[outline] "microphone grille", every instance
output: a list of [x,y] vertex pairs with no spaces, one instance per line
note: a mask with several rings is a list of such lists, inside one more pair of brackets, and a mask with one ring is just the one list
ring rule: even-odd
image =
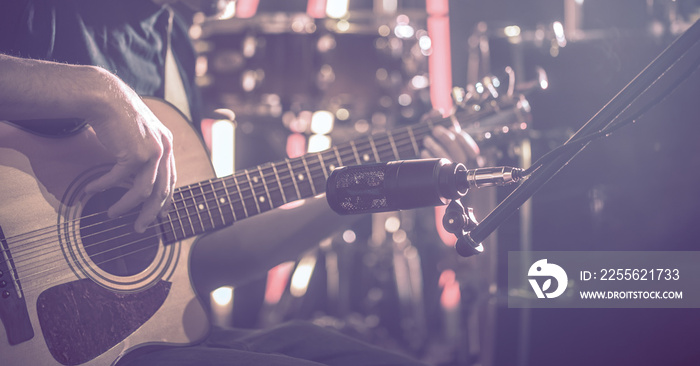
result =
[[387,206],[386,190],[384,188],[386,166],[382,164],[372,164],[364,166],[342,167],[333,171],[327,182],[327,198],[332,209],[338,213],[345,214],[379,212],[383,211]]

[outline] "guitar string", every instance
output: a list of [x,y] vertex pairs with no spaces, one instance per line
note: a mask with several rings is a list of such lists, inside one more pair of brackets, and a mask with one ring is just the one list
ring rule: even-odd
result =
[[[100,253],[93,254],[91,257],[95,257],[102,254],[136,244],[145,240],[154,239],[160,237],[157,233],[154,235],[138,239],[129,243],[126,243],[117,247],[113,247]],[[119,256],[110,258],[95,264],[98,265],[120,259],[140,251],[159,246],[160,242],[156,244],[137,249]],[[60,270],[58,267],[50,267],[36,273],[31,273],[23,278],[26,282],[31,278],[44,274],[49,271]],[[206,231],[214,228],[214,226],[207,228],[204,227],[205,222],[200,220],[200,225],[202,226],[204,231]],[[60,263],[64,262],[64,258],[60,257],[49,264],[56,263]],[[120,237],[131,234],[127,233],[120,236]],[[113,240],[116,238],[111,238],[107,240]],[[101,243],[96,243],[92,245],[97,245]],[[187,216],[195,216],[191,214]],[[102,242],[103,245],[106,242]],[[44,267],[46,264],[42,264]],[[109,229],[108,231],[113,229]]]
[[[196,205],[201,204],[205,204],[209,205],[214,202],[223,212],[228,210],[221,208],[217,199],[219,193],[223,193],[224,189],[214,189],[210,191],[206,191],[202,190],[202,194],[191,195],[175,201],[177,202],[185,202],[192,201],[193,205],[191,206],[187,205],[183,207],[178,207],[176,202],[173,210],[170,211],[169,214],[173,213],[177,210],[181,210],[183,209],[187,212]],[[107,221],[101,221],[94,224],[81,227],[81,229],[91,228],[91,226],[105,224]],[[117,220],[122,220],[127,217],[134,216],[139,213],[131,213],[131,214],[114,219]],[[104,234],[104,232],[97,232],[83,237],[83,239],[89,238],[90,236]],[[83,219],[100,214],[104,214],[104,212],[94,214],[81,217],[80,219]],[[196,202],[195,198],[205,197],[205,202]],[[252,195],[248,196],[246,193],[244,200],[250,201],[253,197]],[[131,225],[127,222],[126,224],[112,228],[116,229]],[[251,189],[246,188],[243,190],[247,193],[252,193]],[[19,257],[23,250],[15,252],[16,256]],[[207,194],[215,196],[210,200],[207,196]],[[236,200],[232,200],[240,204],[244,204],[243,201],[239,202]],[[312,175],[317,172],[317,169],[312,170]],[[267,204],[272,208],[279,207],[273,205]],[[212,216],[209,221],[214,221]],[[53,235],[53,230],[49,233]],[[316,179],[321,178],[320,175]],[[187,216],[195,216],[190,214]],[[233,207],[232,211],[236,209]],[[272,177],[271,174],[268,178]],[[275,202],[271,203],[275,205]]]
[[[394,132],[388,131],[376,133],[361,139],[354,146],[350,144],[330,149],[317,153],[318,155],[329,154],[333,152],[333,150],[346,149],[353,147],[353,150],[362,144],[368,144],[373,145],[369,138],[372,138],[375,143],[380,139],[386,139],[390,142],[389,135],[396,141],[402,141],[400,140],[396,140],[395,136],[404,133],[408,134],[407,138],[414,141],[417,145],[423,137],[427,136],[427,132],[434,127],[432,125],[442,125],[446,127],[452,123],[450,116],[434,122],[428,121],[396,129]],[[32,230],[32,231],[5,238],[3,239],[13,240],[25,235],[30,235],[43,230],[53,230],[53,226]],[[289,159],[289,163],[293,164],[299,161],[303,162],[300,158]],[[477,113],[470,118],[479,119],[473,117],[484,117],[478,115],[479,113]],[[279,166],[284,167],[283,162],[278,162]],[[353,158],[353,153],[349,155]],[[427,131],[420,131],[424,129]]]
[[[214,202],[218,207],[217,196],[216,198],[217,191],[221,191],[221,189],[216,190],[204,192],[202,189],[202,195],[194,195],[186,197],[179,202],[184,201],[190,200],[194,201],[194,197],[205,197],[205,202],[207,204]],[[112,230],[116,230],[119,228],[130,225],[131,224],[127,224],[115,227],[114,227],[102,232],[93,233],[83,237],[84,239],[90,236],[104,234],[108,231]],[[194,206],[185,206],[185,211],[187,211],[188,218],[195,217],[195,215],[199,216],[199,212],[194,213],[196,214],[189,213],[189,207],[195,207]],[[311,174],[312,176],[316,173],[322,172],[325,170],[319,165],[319,169],[313,169]],[[16,261],[21,261],[26,259],[21,255],[13,256]],[[212,193],[216,196],[210,201],[206,196],[207,193]],[[209,228],[203,228],[206,230],[212,229],[217,225],[212,221],[214,221],[212,217],[208,221],[212,222],[213,227]],[[86,248],[89,246],[102,244],[102,242],[98,242],[84,247]],[[252,189],[245,189],[245,191],[251,193],[255,191]],[[244,197],[244,198],[249,200],[253,198],[253,195]],[[200,225],[204,226],[205,220],[201,220],[200,216]],[[401,147],[401,143],[396,144],[397,150]],[[270,204],[266,207],[270,207],[269,209],[276,208]],[[94,225],[103,224],[107,222],[103,221],[104,222],[99,222]],[[41,245],[52,244],[52,242],[46,243],[46,242]],[[48,255],[45,251],[40,255]],[[124,219],[124,216],[115,219]],[[175,210],[170,210],[172,211],[168,214],[172,214]],[[268,175],[268,178],[270,178],[274,175]],[[320,174],[317,178],[317,179],[321,178]],[[157,226],[158,225],[151,226],[151,228]],[[172,231],[165,233],[173,233]],[[102,253],[98,253],[94,255],[98,255]],[[382,153],[386,151],[381,150]],[[196,206],[197,203],[198,202],[194,202]],[[57,251],[61,249],[58,247]],[[194,184],[193,187],[197,187]],[[223,221],[222,224],[226,224]],[[53,230],[51,233],[53,234]],[[264,178],[264,173],[263,176]],[[325,174],[324,177],[325,179]]]
[[[304,172],[304,163],[300,158],[296,158],[290,161],[292,166],[292,170],[296,171],[300,171]],[[53,226],[50,227],[43,228],[37,229],[26,233],[4,238],[10,240],[18,240],[22,235],[26,235],[33,234],[38,231],[46,229],[54,230]],[[221,179],[221,181],[228,180],[236,176],[243,178],[244,182],[249,180],[245,177],[247,171],[248,173],[252,172],[247,170],[236,173],[232,176],[225,177]],[[204,192],[200,195],[192,195],[187,197],[183,197],[178,200],[174,198],[173,202],[176,203],[182,202],[194,198],[198,198],[203,196],[208,192]],[[397,141],[396,146],[398,151],[405,143],[407,145],[412,141],[403,139]],[[242,184],[244,189],[240,189],[241,194],[251,193],[254,191],[249,187],[244,187],[249,185],[252,183],[248,182],[250,184]],[[311,167],[312,176],[317,172],[321,172],[325,169],[319,165],[318,168]],[[267,175],[263,174],[263,179],[268,180],[277,176],[272,169],[272,173]],[[179,192],[185,191],[184,187],[191,191],[194,188],[196,188],[197,184],[192,185],[179,188]],[[388,148],[381,147],[378,154],[382,155],[389,151],[390,147]],[[333,151],[331,149],[312,155],[321,155],[325,154],[330,155]],[[287,169],[284,164],[278,162],[278,166],[282,169],[278,170],[284,173]],[[254,197],[252,194],[250,196],[246,195],[244,198],[245,201]],[[74,219],[77,220],[84,219],[90,217],[90,215]],[[351,152],[346,153],[353,158],[355,155]],[[288,170],[289,175],[291,176],[293,172]],[[209,183],[213,183],[215,181],[210,179]],[[274,187],[269,187],[275,190],[279,190],[273,186]],[[257,177],[257,172],[252,176]],[[335,153],[331,156],[335,159]],[[69,221],[63,224],[68,224],[71,222]],[[346,159],[342,159],[342,155],[338,154],[341,155],[341,160],[348,160]],[[93,214],[95,215],[100,214],[100,212]],[[371,145],[368,140],[366,143]],[[323,161],[328,161],[327,157],[325,160]],[[298,166],[294,166],[296,162]],[[299,161],[302,164],[298,165]],[[320,174],[317,178],[316,179],[320,178]],[[357,146],[361,146],[359,143]],[[267,169],[267,167],[261,169]],[[213,191],[218,192],[219,190]],[[354,161],[355,159],[351,159]],[[325,179],[325,172],[324,177]]]
[[[201,216],[199,219],[200,226],[202,226],[204,231],[206,231],[215,228],[216,226],[220,226],[222,224],[226,224],[225,220],[225,216],[223,219],[222,217],[222,223],[217,225],[218,224],[214,223],[213,216],[212,218],[210,214],[210,218],[209,222],[211,222],[211,227],[209,228],[204,228],[205,220],[202,220]],[[104,235],[107,231],[116,230],[121,227],[123,227],[128,225],[130,224],[126,224],[117,227],[106,230],[106,231],[90,234],[81,238],[85,239],[90,236],[101,234],[103,234]],[[207,204],[211,202],[211,201],[206,198],[206,193],[210,193],[208,192],[204,192],[204,190],[200,189],[202,192],[202,196],[204,196]],[[86,248],[93,245],[98,245],[103,243],[99,242],[98,242],[93,244],[85,246],[84,247]],[[212,193],[214,193],[215,197],[214,197],[213,201],[216,201],[216,191],[218,190],[213,190]],[[188,212],[187,216],[190,217],[194,217],[194,215]],[[17,261],[25,260],[24,259],[22,255],[22,258],[17,258]],[[270,205],[269,204],[270,209],[274,208],[276,206]],[[61,261],[64,259],[59,257],[57,260]],[[99,255],[104,253],[105,252],[101,253],[97,253],[93,255]],[[40,255],[49,255],[45,252]],[[184,234],[184,228],[180,228],[183,232]],[[57,248],[56,251],[60,251],[60,248]],[[108,240],[113,240],[116,238],[111,238]],[[193,230],[193,235],[194,233],[194,228],[190,228]],[[106,251],[104,252],[111,251],[111,249]],[[192,198],[192,196],[191,196],[187,198]],[[246,197],[248,198],[252,198],[252,196],[250,197]],[[260,213],[263,210],[259,210]],[[199,213],[197,213],[197,216],[199,216]],[[206,226],[210,226],[208,223]],[[104,224],[104,222],[100,222],[103,224]],[[321,178],[320,176],[317,178]],[[217,204],[218,206],[218,202],[216,202]],[[172,233],[174,232],[170,232],[168,233]],[[123,235],[127,235],[129,234],[125,234]],[[201,188],[201,184],[200,187],[198,188]],[[119,219],[123,219],[123,216],[122,218]],[[398,143],[397,146],[399,146]],[[314,175],[313,172],[312,175]],[[221,209],[221,207],[218,208]],[[186,211],[188,211],[187,208]],[[223,215],[223,210],[222,213]]]
[[[200,224],[200,226],[202,226],[205,231],[215,228],[218,225],[214,223],[213,216],[212,218],[210,214],[210,221],[212,225],[211,228],[204,228],[205,221],[200,218],[200,220],[198,220]],[[215,196],[213,201],[216,201],[216,193],[219,190],[216,190],[205,192],[201,189],[201,185],[199,186],[201,192],[202,190],[202,195],[200,196],[204,196],[206,200],[207,205],[208,203],[213,202],[206,198],[206,193],[213,193]],[[83,238],[86,238],[92,235],[103,234],[107,232],[105,231],[115,230],[115,228],[114,228],[107,230],[100,233],[93,233]],[[187,217],[188,215],[188,219],[195,216],[196,215],[191,214],[188,212]],[[226,218],[222,218],[222,224],[226,224],[225,219]],[[190,196],[185,198],[185,200],[187,199],[191,199],[194,197]],[[269,205],[270,209],[275,208],[275,206],[271,205]],[[102,243],[98,242],[98,243],[91,244],[94,245],[98,245]],[[94,255],[99,255],[104,253],[105,252],[101,253],[97,253]],[[119,227],[123,227],[128,225],[130,224],[126,224],[121,226]],[[194,235],[194,229],[192,226],[191,228]],[[252,196],[248,196],[245,198],[252,198]],[[196,216],[200,216],[198,211]],[[59,260],[63,261],[63,258],[59,258]],[[100,222],[102,223],[96,223],[99,224],[104,224],[104,222]],[[323,170],[324,170],[321,166],[321,169],[318,171]],[[84,247],[86,248],[91,245],[88,245]],[[397,143],[397,147],[401,146]],[[251,193],[255,190],[251,189]],[[113,250],[111,249],[104,252],[110,251]],[[257,211],[262,212],[262,209]],[[114,238],[109,239],[114,241]],[[46,256],[46,253],[41,254]],[[17,258],[18,262],[21,259]],[[271,178],[271,175],[267,176]],[[218,202],[216,202],[216,203],[218,207]],[[313,172],[311,175],[314,176]],[[316,178],[321,178],[320,176]],[[186,211],[188,211],[186,206]],[[195,195],[194,195],[195,198],[197,196]],[[174,232],[170,232],[168,233],[172,233]],[[127,235],[129,234],[125,234],[123,235]],[[123,219],[123,216],[122,218],[119,219]],[[191,186],[194,187],[194,186],[195,185]],[[221,207],[218,208],[221,209]],[[209,226],[208,223],[207,226]],[[264,178],[264,173],[263,176]],[[172,210],[171,213],[173,212]],[[184,234],[184,229],[183,232]]]
[[[289,159],[291,164],[293,168],[297,168],[301,169],[304,168],[302,157],[299,158]],[[330,155],[333,151],[333,149],[329,149],[318,153],[308,154],[303,157],[309,156],[329,154]],[[363,144],[367,144],[371,145],[369,138],[365,137],[355,144],[357,146],[362,146]],[[424,127],[426,127],[422,125],[417,125],[413,126],[408,126],[418,131]],[[395,134],[403,133],[404,132],[408,133],[409,127],[400,129]],[[246,175],[244,171],[239,172],[233,174],[235,175],[240,176]],[[339,149],[349,149],[350,146],[336,148]],[[278,166],[284,167],[284,164],[282,162],[278,162]],[[273,176],[274,173],[264,178],[269,178]],[[352,156],[352,153],[348,151],[348,155]],[[5,239],[15,239],[12,237],[8,237]],[[302,164],[298,166],[294,166],[294,164]],[[367,147],[367,151],[372,148]],[[422,134],[422,132],[418,132],[418,134]],[[388,136],[383,138],[387,138],[388,142]]]
[[[386,151],[377,149],[374,145],[378,140],[386,138],[388,142],[392,139],[389,138],[390,134],[386,133],[385,136],[380,136],[383,134],[376,134],[372,136],[373,140],[371,141],[368,137],[367,142],[368,143],[374,147],[374,152],[376,152],[376,155],[380,155],[384,153]],[[332,152],[328,150],[326,151],[317,153],[316,155],[319,159],[319,163],[324,160],[328,160],[327,159],[323,159],[322,157],[324,153],[328,153]],[[206,192],[202,189],[202,185],[200,183],[199,186],[200,190],[203,194],[199,197],[204,196],[206,201],[205,202],[207,205],[210,201],[206,198]],[[391,149],[395,157],[397,153],[399,145],[401,144],[397,144]],[[221,208],[216,201],[216,194],[217,190],[216,189],[212,191],[215,194],[214,201],[217,205],[221,211]],[[323,173],[325,178],[326,173],[325,172],[325,168],[319,165],[320,169],[317,170],[324,172]],[[189,199],[193,199],[193,201],[195,200],[192,198],[197,196],[195,195],[187,197],[183,197],[183,201]],[[210,228],[213,229],[215,225],[213,221],[213,219],[210,214],[210,223],[211,221],[213,226]],[[204,226],[204,221],[200,218],[200,224],[203,228]],[[195,216],[188,212],[187,217],[188,215],[188,218]],[[313,179],[313,178],[315,171],[314,172],[314,173],[310,173],[310,178]],[[254,189],[252,186],[249,192],[254,193]],[[269,204],[269,209],[276,208],[270,204]],[[264,180],[265,174],[261,172],[262,173],[261,175]],[[342,164],[342,158],[337,162]],[[250,171],[245,171],[247,177]],[[223,218],[221,223],[225,224],[225,220]],[[252,196],[247,196],[246,199],[252,198]],[[305,163],[304,166],[307,170],[308,169],[308,165],[307,167]],[[293,167],[292,170],[287,173],[290,173],[290,175],[293,171]],[[194,188],[194,185],[191,185],[190,188]],[[272,177],[272,175],[268,175],[268,178]],[[258,210],[258,213],[262,212],[262,210]],[[200,212],[196,212],[198,217]],[[251,185],[252,185],[249,181],[247,182]],[[397,133],[393,135],[398,135],[398,133]],[[410,142],[415,142],[415,140],[414,140]],[[310,184],[314,184],[311,181]],[[298,160],[300,161],[305,162],[302,160]],[[95,245],[99,244],[100,243],[96,243]],[[320,176],[316,178],[321,178]],[[198,202],[193,202],[196,204]],[[194,230],[193,229],[193,234],[194,234]],[[254,175],[257,174],[256,172]],[[408,129],[405,130],[408,131]],[[340,153],[337,154],[340,155]],[[274,175],[277,176],[277,174]],[[187,208],[186,211],[188,211]],[[400,141],[402,140],[397,140]],[[385,146],[387,145],[382,145]],[[269,196],[269,191],[268,194]],[[233,212],[233,207],[232,210]],[[204,229],[207,230],[209,229]]]
[[[149,249],[147,248],[141,248],[131,252],[123,255],[119,257],[108,259],[102,263],[109,261],[115,260],[142,250]],[[317,153],[316,155],[319,159],[319,163],[320,163],[326,159],[322,157],[324,153],[329,153],[329,150],[325,150],[327,151]],[[206,192],[202,188],[201,184],[199,184],[199,188],[202,193],[200,197],[205,197],[205,203],[211,202],[206,198]],[[368,137],[367,142],[368,144],[369,142],[371,146],[378,141],[377,137],[379,136],[372,136],[373,138],[372,142]],[[128,245],[132,245],[135,243],[148,239],[149,238],[142,238],[137,241],[120,246],[120,248],[125,246]],[[319,167],[318,171],[322,172],[324,175],[324,179],[326,174],[325,171],[326,170],[324,166],[319,166]],[[376,152],[376,155],[380,155],[385,152],[381,149],[381,153],[379,151],[374,145],[374,152]],[[395,156],[398,150],[398,144],[392,148],[392,152]],[[204,221],[202,221],[200,216],[200,218],[200,224],[205,230],[209,230],[205,228],[204,227]],[[378,138],[385,138],[390,141],[389,136],[391,135],[387,134],[384,136]],[[251,184],[248,180],[249,185],[251,185],[250,193],[254,193],[254,189]],[[194,197],[194,195],[192,196],[183,198],[182,201],[185,201],[186,199],[190,199]],[[302,164],[306,162],[300,159],[296,159],[293,162],[302,161]],[[216,203],[216,189],[214,189],[213,192],[215,195],[214,200]],[[314,172],[309,174],[311,179],[313,179],[313,178],[315,171]],[[188,218],[195,216],[193,215],[188,212],[187,214]],[[265,175],[264,173],[260,172],[264,180]],[[308,169],[308,167],[305,163],[303,168]],[[212,225],[214,225],[213,220],[210,216],[210,220],[212,223]],[[103,252],[104,253],[113,250],[114,248],[108,250]],[[287,173],[293,173],[293,166],[292,169]],[[190,189],[194,187],[194,185],[190,185]],[[270,203],[270,209],[274,208]],[[277,177],[277,173],[276,175],[273,168],[273,173]],[[245,173],[249,173],[251,172],[246,170]],[[268,178],[272,177],[272,175],[268,175]],[[197,216],[199,216],[199,212],[196,212]],[[247,198],[252,198],[252,196],[248,196]],[[158,235],[153,236],[158,238]],[[61,261],[63,261],[63,258],[60,258]],[[408,141],[412,143],[415,141]],[[339,161],[338,162],[342,164],[342,163],[343,162]],[[219,207],[217,201],[217,207],[221,208]],[[210,228],[212,229],[215,227],[213,226]],[[310,182],[308,183],[312,184],[314,183]],[[292,162],[293,161],[289,161],[291,164]],[[157,226],[158,225],[154,225],[153,227]],[[320,176],[317,178],[321,178]],[[242,193],[242,191],[238,192]],[[193,227],[190,229],[194,229]],[[158,245],[160,244],[156,244],[156,246]],[[337,154],[340,155],[340,153]],[[248,174],[245,175],[248,176]],[[416,132],[415,130],[414,133]],[[172,210],[171,213],[173,212]],[[129,234],[124,234],[127,235]],[[99,254],[94,254],[97,255]]]

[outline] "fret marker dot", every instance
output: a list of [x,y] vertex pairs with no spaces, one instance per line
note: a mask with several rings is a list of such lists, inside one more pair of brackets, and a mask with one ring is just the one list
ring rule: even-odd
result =
[[368,154],[364,154],[363,157],[362,157],[364,161],[369,161],[369,159],[370,159]]
[[204,210],[204,208],[205,208],[203,204],[199,204],[198,206],[199,210]]
[[224,203],[226,202],[225,198],[221,198],[220,197],[219,202],[223,204]]
[[299,179],[297,180],[303,181],[304,179],[304,175],[302,174],[298,174],[297,178]]
[[329,166],[330,171],[336,170],[335,169],[336,167],[332,164]]
[[257,176],[254,176],[252,179],[254,183],[258,183],[259,179]]
[[260,196],[259,199],[259,201],[262,202],[260,203],[265,202],[265,198],[264,196]]

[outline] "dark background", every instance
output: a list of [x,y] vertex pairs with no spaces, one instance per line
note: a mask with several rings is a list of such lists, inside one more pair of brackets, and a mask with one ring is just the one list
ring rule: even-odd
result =
[[[533,250],[697,250],[700,212],[697,183],[700,164],[698,98],[700,94],[700,75],[696,72],[661,103],[635,123],[606,138],[593,143],[534,196]],[[700,363],[700,350],[695,346],[700,318],[699,309],[534,309],[529,311],[529,324],[524,337],[518,337],[525,311],[514,309],[500,309],[497,321],[498,348],[495,358],[497,365],[590,365],[692,365]],[[648,31],[653,20],[661,18],[649,13],[646,2],[585,0],[583,29],[604,31],[602,38],[570,42],[553,58],[546,49],[524,46],[525,70],[540,64],[549,74],[550,88],[530,97],[534,117],[533,128],[542,132],[569,128],[577,130],[665,48],[673,36],[652,37]],[[450,1],[453,41],[453,71],[455,83],[464,83],[466,54],[464,41],[479,20],[495,25],[516,24],[525,29],[563,19],[563,1]],[[500,231],[501,259],[505,261],[505,251],[518,249],[515,216]],[[512,61],[513,49],[492,40],[491,45],[492,71]],[[550,148],[551,141],[533,140],[535,159]],[[593,211],[594,198],[603,205]]]

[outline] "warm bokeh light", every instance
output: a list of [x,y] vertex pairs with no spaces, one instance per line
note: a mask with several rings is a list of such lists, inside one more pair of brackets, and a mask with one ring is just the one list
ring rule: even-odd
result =
[[319,134],[327,134],[331,132],[333,128],[334,124],[334,116],[330,111],[320,110],[313,113],[311,120],[311,124],[310,128],[312,133]]
[[304,256],[299,262],[292,276],[290,287],[290,293],[295,297],[301,297],[306,293],[310,279],[316,264],[316,254],[313,252]]
[[326,14],[328,17],[338,19],[342,18],[348,14],[348,6],[349,0],[327,0],[326,5]]
[[226,306],[232,303],[233,299],[233,287],[229,286],[224,286],[218,288],[211,293],[211,298],[214,302],[216,304],[220,306]]
[[331,147],[331,138],[326,135],[315,134],[310,136],[308,146],[308,152],[318,152],[326,150]]
[[211,159],[217,176],[221,177],[233,174],[235,166],[234,155],[235,128],[233,122],[222,119],[214,122],[212,126],[211,135],[212,140],[211,145]]

